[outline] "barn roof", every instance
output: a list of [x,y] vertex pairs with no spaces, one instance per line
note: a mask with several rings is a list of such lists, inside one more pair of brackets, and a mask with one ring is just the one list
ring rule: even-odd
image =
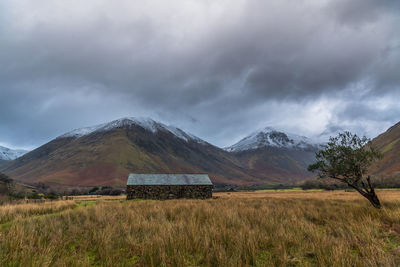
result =
[[207,174],[130,174],[127,181],[127,185],[212,185],[212,182]]

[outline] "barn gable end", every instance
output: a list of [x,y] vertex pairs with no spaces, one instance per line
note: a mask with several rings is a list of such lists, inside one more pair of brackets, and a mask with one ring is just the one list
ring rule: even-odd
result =
[[213,185],[208,175],[204,174],[130,174],[127,181],[127,199],[133,199],[137,198],[144,199],[163,199],[186,198],[199,198],[203,199],[212,197],[212,191]]

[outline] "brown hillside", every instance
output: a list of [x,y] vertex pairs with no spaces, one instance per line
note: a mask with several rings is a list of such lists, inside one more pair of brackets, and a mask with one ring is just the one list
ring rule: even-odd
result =
[[138,126],[133,125],[115,129],[105,132],[97,132],[78,138],[58,138],[16,160],[4,166],[2,170],[15,179],[27,182],[48,182],[62,185],[85,186],[99,185],[124,186],[129,172],[144,173],[209,173],[214,183],[227,184],[252,184],[263,183],[263,181],[248,174],[241,168],[236,160],[223,150],[204,142],[187,141],[180,139],[166,131],[150,132]]
[[0,168],[6,164],[10,162],[9,161],[1,159],[0,160]]
[[266,177],[269,181],[277,183],[293,183],[309,177],[313,174],[307,171],[308,165],[314,162],[316,149],[294,149],[271,147],[258,148],[260,149],[242,151],[234,153],[235,156],[240,162],[243,167],[248,170],[248,173],[256,177]]
[[389,174],[400,173],[400,122],[390,128],[384,133],[372,140],[372,145],[376,147],[384,156],[374,168],[374,174],[382,174],[386,175]]

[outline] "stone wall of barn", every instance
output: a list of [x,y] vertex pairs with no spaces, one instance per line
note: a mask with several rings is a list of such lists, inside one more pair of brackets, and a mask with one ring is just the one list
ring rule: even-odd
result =
[[196,198],[203,199],[212,197],[212,185],[127,185],[127,199],[164,199],[187,198]]

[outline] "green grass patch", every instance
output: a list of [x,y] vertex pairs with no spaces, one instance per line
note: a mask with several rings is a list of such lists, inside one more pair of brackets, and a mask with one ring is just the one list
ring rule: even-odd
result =
[[[287,192],[294,191],[304,191],[303,189],[299,187],[294,187],[296,188],[290,188],[274,189],[267,189],[257,190],[254,192],[284,192],[289,191]],[[312,189],[310,190],[306,190],[309,191],[324,191],[321,189]]]
[[395,140],[384,147],[381,151],[383,153],[385,153],[392,149],[396,143],[397,144],[399,141],[400,143],[400,138],[399,138]]
[[13,222],[14,221],[10,221],[2,224],[0,224],[0,231],[5,231],[7,230],[12,226]]
[[88,207],[94,205],[99,201],[95,200],[83,200],[78,202],[77,203],[77,207]]
[[400,191],[400,188],[377,188],[379,189],[374,189],[377,191]]

